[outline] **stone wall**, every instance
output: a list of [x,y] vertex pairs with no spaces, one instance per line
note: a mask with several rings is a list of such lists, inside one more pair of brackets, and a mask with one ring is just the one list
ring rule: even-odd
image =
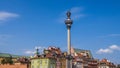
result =
[[25,64],[13,64],[15,65],[3,64],[5,65],[0,65],[0,68],[27,68],[27,65]]

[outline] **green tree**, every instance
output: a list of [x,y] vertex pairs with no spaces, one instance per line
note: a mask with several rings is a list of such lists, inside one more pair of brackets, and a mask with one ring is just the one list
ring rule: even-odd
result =
[[11,58],[6,58],[6,63],[11,64],[13,64],[13,62]]
[[2,59],[1,62],[2,64],[6,64],[6,60],[4,59]]
[[3,59],[2,59],[1,63],[4,64],[13,64],[13,62],[11,58],[5,58]]

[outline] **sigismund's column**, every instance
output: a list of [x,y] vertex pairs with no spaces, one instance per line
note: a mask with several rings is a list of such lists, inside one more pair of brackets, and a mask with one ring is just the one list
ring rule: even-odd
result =
[[67,20],[66,18],[65,23],[67,27],[67,40],[68,52],[66,53],[68,53],[67,57],[66,68],[72,68],[72,60],[71,56],[72,58],[71,53],[71,31],[70,33],[71,26],[73,22],[70,17],[71,16],[71,12],[69,10],[66,14],[67,16]]

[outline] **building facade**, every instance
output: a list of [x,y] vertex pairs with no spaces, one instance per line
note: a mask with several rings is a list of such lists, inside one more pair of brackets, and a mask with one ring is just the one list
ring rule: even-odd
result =
[[56,60],[51,58],[32,58],[31,61],[31,68],[56,68]]
[[76,68],[98,68],[98,61],[95,59],[93,57],[90,51],[91,50],[84,50],[76,48],[71,48],[71,53],[74,59],[73,60],[73,67]]
[[[66,68],[66,62],[67,54],[66,52],[62,53],[60,49],[61,48],[52,47],[48,47],[48,49],[44,49],[44,54],[40,55],[36,52],[36,54],[31,60],[31,68]],[[72,59],[69,60],[72,60],[72,68],[116,68],[116,66],[112,63],[105,59],[104,59],[100,61],[98,59],[94,59],[90,51],[91,50],[85,50],[73,48],[71,48],[71,51]],[[39,49],[35,50],[38,51],[38,50]]]
[[115,64],[111,62],[106,59],[101,59],[103,60],[99,61],[99,65],[98,68],[116,68],[116,65]]

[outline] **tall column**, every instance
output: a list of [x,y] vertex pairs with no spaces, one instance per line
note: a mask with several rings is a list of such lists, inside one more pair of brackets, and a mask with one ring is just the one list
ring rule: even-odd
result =
[[67,39],[68,51],[68,55],[71,55],[71,36],[70,31],[70,27],[67,27],[67,37],[68,35]]
[[67,29],[67,45],[68,49],[67,54],[68,54],[68,58],[66,62],[67,66],[66,64],[66,68],[72,68],[72,63],[71,65],[72,61],[72,60],[69,59],[71,55],[71,39],[70,28],[72,27],[68,26]]
[[66,56],[67,59],[66,64],[66,68],[72,68],[72,64],[71,51],[71,39],[70,28],[71,30],[72,21],[70,17],[71,16],[71,12],[69,10],[66,14],[67,16],[67,20],[66,18],[65,23],[67,27],[67,44],[68,48],[67,57]]
[[[68,36],[68,53],[70,59],[71,57],[71,33],[70,28],[72,27],[68,27],[67,29],[68,33],[67,32]],[[72,68],[72,59],[71,59],[69,60],[68,61],[68,68]]]

